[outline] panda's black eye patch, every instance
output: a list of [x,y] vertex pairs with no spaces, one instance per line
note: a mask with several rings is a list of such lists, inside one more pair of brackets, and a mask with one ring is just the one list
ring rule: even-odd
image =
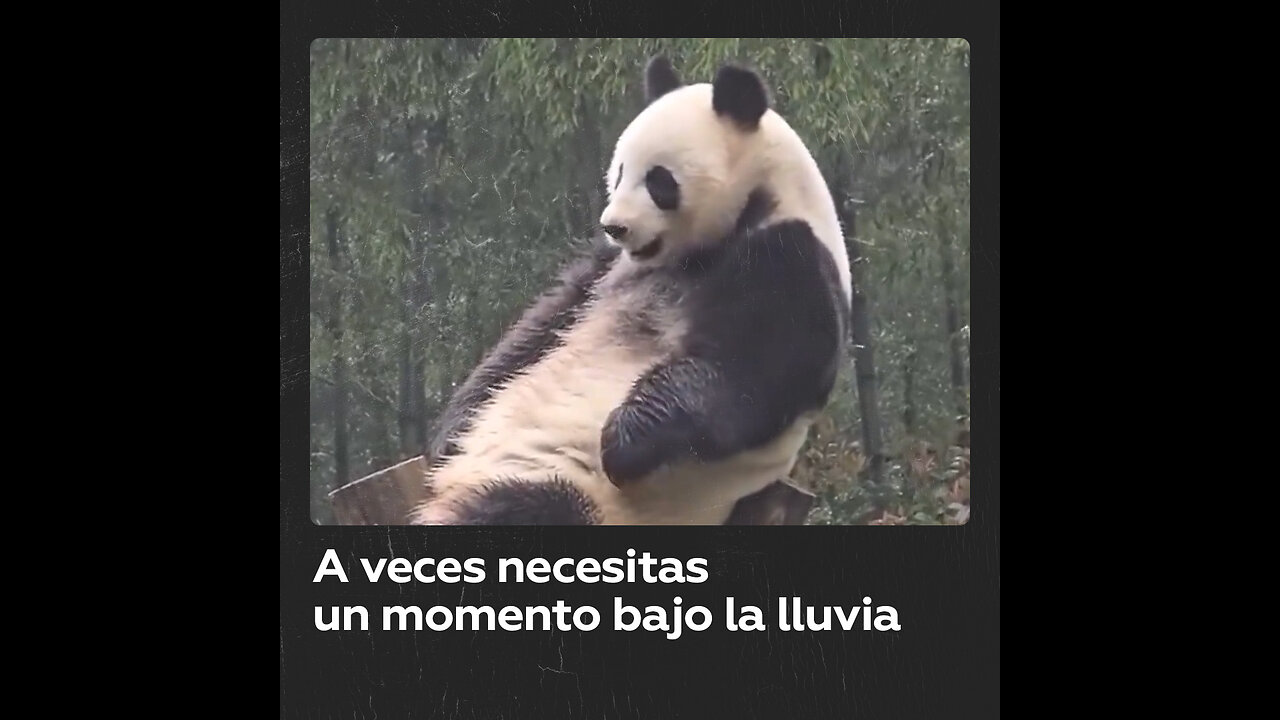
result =
[[620,185],[624,175],[625,164],[620,163],[619,168],[618,174],[615,183],[615,191]]
[[668,211],[675,210],[679,205],[680,197],[679,186],[671,172],[663,166],[655,166],[648,171],[645,177],[645,185],[654,203],[658,208]]

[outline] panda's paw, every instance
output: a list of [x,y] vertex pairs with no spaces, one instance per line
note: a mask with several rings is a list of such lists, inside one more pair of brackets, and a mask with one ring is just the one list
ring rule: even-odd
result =
[[601,436],[601,459],[604,472],[615,486],[621,487],[644,477],[659,467],[664,460],[661,446],[637,409],[629,404],[623,404],[611,413],[604,426]]

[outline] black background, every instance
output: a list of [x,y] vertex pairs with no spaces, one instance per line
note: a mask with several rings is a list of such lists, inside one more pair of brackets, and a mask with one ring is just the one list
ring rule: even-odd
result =
[[[614,717],[685,718],[990,718],[999,716],[1000,637],[999,510],[999,70],[998,3],[979,9],[958,3],[765,4],[684,2],[681,23],[662,25],[663,9],[656,4],[607,4],[379,3],[375,5],[290,0],[281,4],[281,428],[280,704],[282,718],[413,718]],[[963,527],[616,528],[352,528],[315,526],[308,515],[308,358],[307,147],[308,45],[316,37],[535,36],[814,36],[834,33],[844,36],[963,37],[971,41],[973,114],[972,313],[973,515]],[[625,557],[629,548],[659,556],[708,558],[709,581],[699,585],[497,584],[498,557]],[[558,600],[599,609],[602,625],[593,632],[382,632],[381,605],[549,605]],[[866,596],[898,610],[901,632],[863,631],[783,632],[774,627],[779,596],[799,596],[812,605],[856,606]],[[478,585],[367,583],[357,559],[392,557],[484,557],[489,578]],[[661,633],[612,631],[612,599],[616,594],[635,606],[670,606],[672,597],[711,608],[712,627],[669,642]],[[367,605],[371,631],[317,632],[312,621],[316,605]],[[723,628],[724,597],[764,608],[768,631],[731,633]],[[352,582],[311,582],[327,547],[337,549]]]

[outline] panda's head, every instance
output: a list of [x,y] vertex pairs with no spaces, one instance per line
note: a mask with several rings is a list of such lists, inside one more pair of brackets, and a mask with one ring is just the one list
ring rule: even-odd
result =
[[810,153],[791,127],[769,107],[769,94],[757,73],[734,65],[721,66],[712,83],[683,85],[668,60],[655,56],[645,69],[646,107],[620,135],[606,177],[609,201],[599,220],[605,232],[634,261],[646,264],[664,262],[727,236],[742,220],[751,203],[757,222],[789,216],[809,221],[821,238],[844,245],[829,192]]

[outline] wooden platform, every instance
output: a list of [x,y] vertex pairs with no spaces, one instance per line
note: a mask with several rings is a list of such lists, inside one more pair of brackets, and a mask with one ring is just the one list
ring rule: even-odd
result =
[[[386,469],[361,478],[331,492],[329,497],[333,505],[336,523],[340,525],[407,525],[410,512],[428,497],[424,478],[429,465],[424,457],[417,456]],[[740,501],[726,525],[803,525],[815,500],[814,495],[786,481],[779,481]]]
[[426,498],[425,475],[428,466],[424,457],[417,456],[386,469],[361,478],[331,492],[329,496],[332,503],[337,525],[407,525],[409,512]]

